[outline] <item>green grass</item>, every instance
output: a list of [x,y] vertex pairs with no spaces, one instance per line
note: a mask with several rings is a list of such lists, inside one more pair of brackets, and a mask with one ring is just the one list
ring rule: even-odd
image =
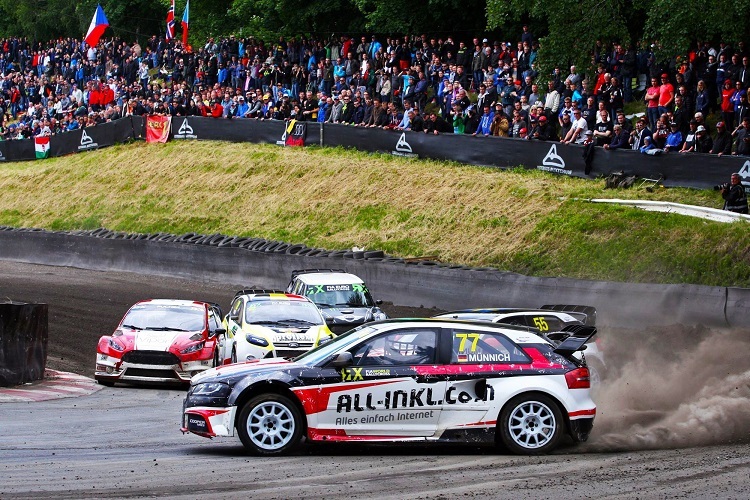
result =
[[215,233],[266,238],[330,249],[361,247],[403,257],[434,256],[445,263],[493,267],[529,275],[639,282],[750,286],[750,225],[744,223],[724,224],[673,214],[647,212],[628,207],[590,203],[591,197],[658,200],[721,208],[721,199],[714,191],[693,189],[605,190],[603,181],[569,178],[521,168],[503,170],[361,153],[350,149],[286,148],[270,145],[198,142],[184,142],[164,145],[129,144],[57,159],[3,165],[0,171],[0,224],[18,227],[37,227],[58,230],[105,228],[117,231],[144,233]]

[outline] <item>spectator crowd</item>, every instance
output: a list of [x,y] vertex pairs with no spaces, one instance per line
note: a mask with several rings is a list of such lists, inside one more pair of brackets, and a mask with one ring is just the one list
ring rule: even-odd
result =
[[[750,85],[750,54],[742,43],[736,46],[700,42],[687,55],[659,64],[651,46],[634,47],[617,44],[599,48],[593,57],[596,69],[587,75],[574,66],[556,69],[549,75],[539,74],[537,56],[539,45],[527,25],[513,42],[483,38],[454,41],[454,37],[403,36],[380,39],[376,36],[283,39],[271,44],[249,37],[212,38],[200,47],[183,46],[179,40],[168,41],[153,36],[142,45],[115,38],[103,39],[95,48],[71,38],[41,43],[19,38],[0,39],[0,137],[6,140],[58,134],[131,115],[209,116],[218,119],[298,120],[438,134],[453,133],[596,145],[610,150],[633,149],[649,154],[674,153],[750,154],[750,108],[746,91]],[[624,111],[625,103],[642,99],[647,113],[633,121]],[[719,121],[712,125],[707,118],[719,115]]]

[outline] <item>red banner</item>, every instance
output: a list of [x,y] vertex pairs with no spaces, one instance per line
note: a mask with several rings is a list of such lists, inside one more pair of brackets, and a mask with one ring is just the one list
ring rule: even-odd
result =
[[166,143],[169,137],[171,126],[171,116],[152,115],[146,118],[146,141],[149,143]]

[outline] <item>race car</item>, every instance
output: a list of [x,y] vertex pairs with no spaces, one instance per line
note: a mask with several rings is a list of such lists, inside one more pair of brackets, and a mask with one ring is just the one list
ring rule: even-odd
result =
[[194,377],[183,405],[182,431],[209,438],[238,435],[248,452],[263,455],[279,455],[292,451],[305,435],[308,441],[401,442],[452,442],[500,444],[516,454],[541,454],[553,451],[565,433],[577,442],[588,439],[597,409],[591,398],[588,369],[572,355],[595,333],[595,328],[576,324],[570,337],[557,346],[524,328],[487,322],[426,319],[388,319],[360,326],[292,360],[271,359],[214,368]]
[[205,302],[185,300],[153,299],[138,302],[129,309],[113,333],[100,338],[97,349],[95,371],[95,379],[102,385],[111,386],[118,382],[154,382],[187,384],[192,376],[218,364],[217,337],[225,332],[220,326],[221,308],[216,304]]
[[243,289],[236,293],[229,312],[223,320],[223,325],[226,332],[220,339],[220,364],[226,364],[272,357],[294,357],[330,340],[334,335],[328,328],[322,314],[312,302],[304,297],[279,291],[260,289]]
[[[503,323],[524,326],[536,331],[554,344],[559,342],[567,336],[561,333],[569,325],[583,325],[596,326],[596,309],[590,306],[572,305],[544,305],[538,309],[512,308],[483,308],[467,309],[447,312],[434,317],[439,318],[487,321],[495,323]],[[607,365],[603,352],[599,349],[598,340],[593,339],[588,342],[584,354],[590,373],[593,386],[597,386],[607,371]]]
[[367,322],[386,319],[389,317],[378,307],[383,301],[373,299],[363,280],[357,276],[340,269],[307,269],[293,271],[286,291],[307,297],[320,308],[329,327],[334,333],[341,333]]

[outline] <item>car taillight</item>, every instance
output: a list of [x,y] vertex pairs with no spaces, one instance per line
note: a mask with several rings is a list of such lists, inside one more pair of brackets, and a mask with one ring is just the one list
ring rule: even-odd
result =
[[590,388],[590,379],[589,372],[588,368],[584,367],[580,367],[565,373],[565,377],[567,385],[569,389],[579,389]]

